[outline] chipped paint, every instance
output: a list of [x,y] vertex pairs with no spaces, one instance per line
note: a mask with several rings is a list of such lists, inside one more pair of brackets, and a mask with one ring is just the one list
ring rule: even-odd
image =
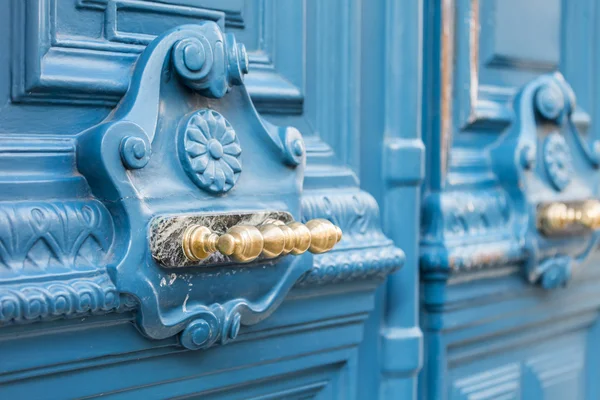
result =
[[442,29],[440,62],[441,68],[441,91],[440,95],[441,99],[440,154],[440,177],[442,183],[447,175],[449,150],[452,134],[452,105],[454,48],[454,33],[455,7],[454,0],[444,0],[442,4]]
[[478,73],[479,51],[479,34],[480,30],[479,9],[479,0],[471,0],[469,35],[469,50],[470,55],[469,59],[470,87],[470,115],[469,119],[471,122],[476,119],[475,108],[478,96],[478,86],[479,80]]
[[182,308],[183,312],[188,312],[187,307],[187,303],[189,299],[190,296],[189,293],[188,293],[185,298],[183,303]]

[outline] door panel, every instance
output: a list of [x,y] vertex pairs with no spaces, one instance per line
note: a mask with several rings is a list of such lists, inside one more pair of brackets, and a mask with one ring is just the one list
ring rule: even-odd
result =
[[[246,83],[253,94],[258,108],[264,103],[284,105],[297,109],[302,103],[300,89],[302,82],[298,80],[300,70],[289,67],[301,66],[302,44],[295,46],[302,29],[302,18],[284,18],[288,15],[303,16],[302,2],[293,2],[287,11],[270,0],[209,2],[197,2],[185,0],[163,1],[141,1],[77,0],[62,2],[47,0],[15,2],[12,12],[15,18],[13,25],[15,40],[24,44],[15,48],[14,61],[19,66],[13,79],[13,101],[20,102],[115,105],[126,91],[129,84],[132,65],[147,44],[163,32],[176,26],[208,20],[213,21],[234,34],[247,48],[252,71]],[[278,57],[287,60],[288,68],[282,65],[275,70],[274,65],[276,50]],[[278,33],[283,26],[287,37],[284,44]]]
[[451,386],[448,398],[457,400],[479,398],[483,399],[504,398],[518,399],[537,398],[551,399],[582,398],[584,393],[585,334],[581,332],[562,337],[527,348],[516,348],[512,351],[455,368],[450,372]]
[[[428,154],[428,173],[424,190],[421,239],[422,313],[426,358],[420,389],[422,398],[597,398],[597,389],[585,366],[594,364],[598,352],[588,339],[595,334],[598,314],[597,289],[597,228],[592,217],[597,201],[595,139],[594,80],[588,73],[596,65],[591,49],[597,33],[591,28],[598,15],[594,2],[483,1],[461,0],[447,2],[426,2],[425,55],[425,74],[424,133]],[[572,221],[548,210],[560,209],[573,214]]]
[[359,350],[368,316],[379,303],[374,290],[404,263],[404,253],[382,231],[377,200],[359,187],[360,69],[361,3],[302,1],[242,1],[30,0],[6,2],[0,15],[11,34],[2,38],[1,92],[6,106],[0,110],[0,166],[3,172],[0,211],[0,348],[0,391],[3,397],[66,398],[107,396],[129,398],[357,398]]
[[0,397],[45,398],[86,397],[209,398],[457,398],[598,398],[598,314],[600,216],[597,177],[600,161],[597,128],[599,80],[595,78],[598,7],[594,1],[428,0],[421,2],[317,0],[11,0],[0,7],[0,204]]

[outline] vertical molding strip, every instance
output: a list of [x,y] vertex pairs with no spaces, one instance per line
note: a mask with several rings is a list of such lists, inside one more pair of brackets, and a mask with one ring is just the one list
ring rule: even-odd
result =
[[421,140],[421,110],[422,98],[423,2],[387,0],[386,7],[384,90],[385,96],[383,173],[385,178],[381,203],[384,227],[384,232],[393,240],[395,245],[403,249],[406,256],[405,266],[401,274],[393,274],[389,277],[385,302],[384,325],[381,332],[382,376],[380,395],[381,399],[417,398],[417,377],[422,365],[422,350],[423,338],[419,325],[419,272],[418,255],[420,195],[422,180],[424,176],[424,149]]
[[[440,146],[439,177],[432,186],[432,190],[439,190],[443,188],[447,172],[449,159],[449,154],[452,138],[453,123],[452,116],[453,77],[454,73],[454,37],[455,7],[454,0],[443,0],[441,22],[442,28],[440,42],[440,62],[441,68],[440,75],[441,81],[440,94],[441,102],[440,109],[441,113],[440,128]],[[433,132],[432,139],[433,139],[435,132]]]

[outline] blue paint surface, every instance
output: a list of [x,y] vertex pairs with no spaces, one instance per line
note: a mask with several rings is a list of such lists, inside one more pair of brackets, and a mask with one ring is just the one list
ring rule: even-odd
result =
[[[1,91],[7,105],[0,113],[0,166],[2,170],[0,220],[0,398],[71,398],[105,396],[116,398],[216,397],[221,398],[359,397],[361,350],[368,315],[380,305],[375,290],[405,263],[405,253],[382,229],[378,202],[357,184],[361,104],[354,101],[360,87],[359,54],[318,38],[327,32],[351,43],[360,43],[359,34],[348,30],[362,16],[360,7],[347,8],[342,2],[300,4],[230,1],[212,4],[185,1],[80,0],[69,2],[40,1],[4,3],[1,17],[12,30],[10,42],[2,42],[5,53]],[[343,229],[343,239],[331,253],[287,256],[271,261],[221,267],[164,268],[152,258],[149,245],[149,222],[159,216],[267,210],[290,212],[298,222],[324,217]],[[318,31],[305,36],[301,17],[313,22]],[[418,159],[422,149],[417,142],[412,151]],[[411,342],[410,350],[420,352],[420,344]],[[326,16],[335,16],[338,24],[330,24]]]
[[[599,7],[593,0],[308,1],[235,0],[16,0],[0,4],[0,321],[0,398],[50,399],[91,397],[161,399],[166,398],[471,399],[476,398],[599,399],[597,372],[600,367],[598,232],[552,238],[539,231],[536,220],[539,205],[557,201],[582,201],[598,197],[598,98],[600,80],[596,79]],[[149,223],[154,217],[240,211],[285,211],[301,222],[324,217],[343,229],[343,239],[332,252],[222,267],[165,269],[150,256]]]
[[420,253],[421,285],[421,325],[424,336],[424,366],[419,378],[419,399],[517,398],[530,399],[595,399],[600,395],[591,371],[598,358],[597,332],[598,302],[593,292],[598,288],[597,258],[597,232],[585,232],[569,236],[547,236],[537,227],[538,207],[552,202],[581,201],[598,198],[596,180],[598,169],[593,125],[597,112],[589,104],[598,91],[580,80],[594,63],[583,56],[598,33],[591,28],[598,15],[593,2],[492,1],[459,0],[446,3],[425,1],[423,134],[427,156],[427,171],[422,194]]

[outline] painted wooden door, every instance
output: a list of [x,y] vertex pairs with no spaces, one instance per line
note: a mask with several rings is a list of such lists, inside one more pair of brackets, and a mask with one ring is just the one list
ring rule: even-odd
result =
[[[0,397],[4,399],[121,398],[376,398],[381,390],[414,396],[422,346],[416,311],[418,198],[423,148],[418,135],[420,4],[404,5],[382,2],[239,0],[13,0],[0,3],[0,336]],[[387,297],[394,306],[384,311],[384,291],[376,291],[387,276],[398,271],[406,261],[406,278],[395,278]],[[401,77],[391,67],[407,50],[413,55]],[[386,235],[382,229],[378,202],[386,204]],[[399,39],[397,20],[409,27],[410,35]],[[407,89],[401,97],[387,85],[404,85]],[[359,176],[375,197],[359,187]],[[406,217],[401,230],[392,221]],[[404,211],[394,207],[398,201],[407,202]],[[400,360],[392,353],[409,351]],[[400,168],[408,156],[410,168]]]
[[596,399],[600,397],[597,376],[599,357],[598,238],[598,81],[594,73],[598,66],[598,4],[594,1],[526,0],[425,1],[423,112],[423,131],[427,148],[427,176],[423,193],[421,246],[422,318],[426,354],[419,389],[421,399]]
[[0,7],[0,399],[124,398],[517,399],[599,399],[596,371],[600,368],[597,258],[600,205],[598,201],[597,67],[598,5],[592,0],[406,0],[6,0]]

